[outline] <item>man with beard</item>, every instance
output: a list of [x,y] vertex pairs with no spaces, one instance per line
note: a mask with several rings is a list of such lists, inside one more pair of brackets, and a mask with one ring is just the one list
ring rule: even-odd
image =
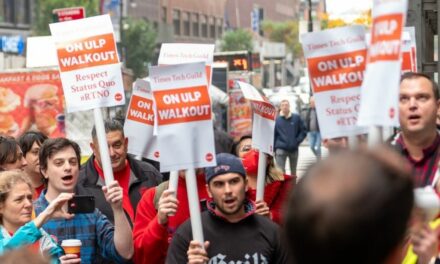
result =
[[281,242],[277,226],[269,218],[255,214],[255,204],[246,198],[247,184],[246,174],[240,159],[231,154],[221,153],[216,156],[217,166],[206,169],[207,190],[211,199],[207,203],[208,210],[202,213],[203,233],[206,240],[203,248],[200,242],[192,240],[190,219],[181,225],[175,234],[169,248],[166,263],[191,263],[191,264],[208,262],[217,263],[288,263],[287,254]]
[[[105,121],[104,124],[107,142],[114,178],[123,189],[123,208],[132,224],[134,221],[137,205],[144,191],[151,187],[157,186],[162,180],[162,175],[149,163],[137,160],[132,156],[127,154],[128,144],[128,138],[125,137],[122,125],[116,121]],[[82,167],[80,173],[80,178],[78,182],[78,194],[85,195],[91,195],[95,197],[96,207],[113,222],[113,213],[110,206],[106,201],[101,187],[105,185],[101,159],[95,126],[92,131],[92,137],[93,141],[89,144],[94,153]]]

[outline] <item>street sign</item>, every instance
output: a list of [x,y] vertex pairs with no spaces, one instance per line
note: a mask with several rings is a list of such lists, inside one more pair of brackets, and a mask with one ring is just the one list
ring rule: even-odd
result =
[[258,34],[260,29],[260,21],[259,17],[260,15],[259,8],[254,8],[251,12],[251,21],[252,31]]
[[74,20],[85,18],[85,11],[84,7],[69,7],[71,8],[66,8],[54,9],[52,13],[54,14],[54,18],[55,22],[60,22]]
[[22,54],[24,49],[24,42],[23,37],[19,36],[1,36],[1,51],[4,52],[9,53],[13,53]]

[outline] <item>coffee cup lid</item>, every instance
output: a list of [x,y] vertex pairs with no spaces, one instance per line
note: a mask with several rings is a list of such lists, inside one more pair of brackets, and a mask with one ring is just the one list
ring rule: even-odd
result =
[[61,244],[61,246],[81,246],[82,244],[80,240],[76,239],[66,239],[68,240],[63,240]]

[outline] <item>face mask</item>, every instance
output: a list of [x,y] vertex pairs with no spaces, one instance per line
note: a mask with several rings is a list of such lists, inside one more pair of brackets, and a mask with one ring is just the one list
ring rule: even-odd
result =
[[253,149],[252,149],[243,156],[242,162],[244,167],[247,174],[248,175],[257,175],[258,171],[258,164],[259,156],[259,152]]

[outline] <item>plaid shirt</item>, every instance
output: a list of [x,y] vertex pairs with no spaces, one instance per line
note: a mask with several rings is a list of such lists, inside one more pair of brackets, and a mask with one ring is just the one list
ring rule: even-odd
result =
[[[97,209],[95,209],[94,213],[86,214],[76,214],[73,219],[69,220],[61,219],[52,219],[46,222],[42,227],[49,235],[55,236],[59,244],[66,239],[78,239],[82,241],[81,252],[81,263],[123,263],[127,262],[117,253],[113,240],[114,232],[114,227],[107,218]],[[45,190],[35,202],[34,200],[34,208],[37,215],[38,215],[48,206],[48,202],[45,197],[46,192]]]
[[403,156],[409,161],[413,168],[413,172],[414,180],[415,187],[423,187],[429,185],[431,185],[437,171],[438,165],[440,158],[439,143],[440,145],[440,136],[438,133],[432,145],[424,149],[423,150],[423,158],[419,160],[414,160],[410,155],[404,142],[401,133],[396,141],[396,146],[400,151]]

